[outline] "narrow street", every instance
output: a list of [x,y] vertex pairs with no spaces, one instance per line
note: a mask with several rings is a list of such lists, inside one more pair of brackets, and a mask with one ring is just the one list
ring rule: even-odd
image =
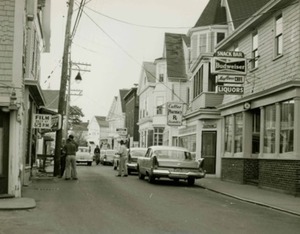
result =
[[79,181],[66,181],[62,179],[47,180],[43,179],[33,181],[31,185],[24,188],[23,196],[35,198],[38,207],[31,210],[7,211],[0,211],[0,234],[32,233],[154,233],[278,233],[298,233],[300,229],[300,221],[298,217],[279,212],[262,207],[246,203],[203,189],[199,186],[189,187],[184,182],[176,184],[168,180],[162,180],[150,185],[147,181],[140,181],[136,175],[126,177],[115,177],[116,172],[109,166],[95,166],[95,164],[91,167],[78,165]]

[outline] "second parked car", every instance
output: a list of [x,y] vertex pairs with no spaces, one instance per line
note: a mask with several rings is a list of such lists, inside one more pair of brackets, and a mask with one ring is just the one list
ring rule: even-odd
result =
[[128,152],[128,157],[127,166],[128,174],[131,174],[131,172],[137,172],[137,160],[140,156],[141,157],[145,156],[147,149],[148,148],[130,148]]

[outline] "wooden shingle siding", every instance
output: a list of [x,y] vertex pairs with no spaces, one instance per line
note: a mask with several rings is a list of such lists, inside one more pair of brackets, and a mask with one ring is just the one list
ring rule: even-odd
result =
[[[292,4],[281,11],[283,20],[283,56],[275,58],[274,53],[275,44],[274,37],[275,18],[280,12],[280,11],[276,12],[266,21],[262,23],[252,30],[257,30],[258,34],[258,53],[260,57],[258,60],[258,68],[251,71],[248,65],[248,71],[244,85],[244,93],[243,97],[262,91],[269,89],[295,79],[300,79],[300,60],[299,56],[300,52],[300,24],[299,17],[300,13],[299,9],[299,5],[294,5]],[[240,51],[244,52],[246,58],[251,59],[252,37],[252,31],[249,31],[249,33],[238,41],[238,47]],[[230,95],[225,95],[223,102],[224,103],[230,102],[240,98],[240,96]]]
[[11,80],[12,78],[12,67],[13,49],[14,27],[14,7],[15,1],[13,0],[1,0],[0,3],[0,77],[2,81],[7,80]]

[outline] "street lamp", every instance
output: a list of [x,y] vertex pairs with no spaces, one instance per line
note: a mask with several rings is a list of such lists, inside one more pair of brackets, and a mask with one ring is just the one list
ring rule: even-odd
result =
[[82,80],[82,78],[80,73],[79,71],[75,78],[76,83],[80,83]]

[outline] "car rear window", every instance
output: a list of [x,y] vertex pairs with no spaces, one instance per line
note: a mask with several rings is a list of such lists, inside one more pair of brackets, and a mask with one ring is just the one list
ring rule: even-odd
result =
[[130,153],[131,156],[140,157],[145,156],[146,152],[146,150],[134,150],[130,151]]
[[79,152],[89,152],[88,148],[79,148]]
[[155,152],[156,156],[161,159],[168,159],[185,160],[192,160],[192,157],[190,152],[183,151],[169,150],[158,150],[156,151]]

